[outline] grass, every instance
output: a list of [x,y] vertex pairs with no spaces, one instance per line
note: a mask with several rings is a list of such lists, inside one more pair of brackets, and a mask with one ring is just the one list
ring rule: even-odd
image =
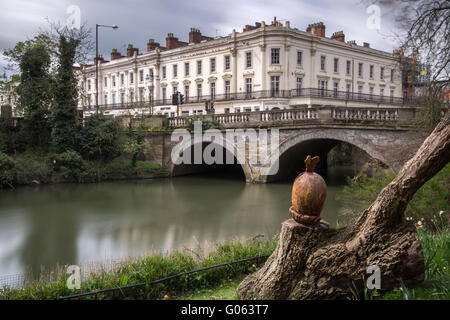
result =
[[[213,251],[207,252],[179,251],[165,255],[158,253],[123,262],[111,271],[101,271],[89,275],[87,279],[81,283],[81,289],[73,291],[66,287],[67,276],[64,267],[54,271],[51,277],[45,276],[45,280],[35,281],[25,288],[6,288],[0,289],[0,300],[21,299],[52,299],[81,292],[86,292],[145,282],[146,283],[186,271],[194,269],[223,263],[250,257],[268,254],[274,251],[276,244],[276,240],[259,239],[252,239],[246,242],[232,241],[215,246]],[[173,296],[213,287],[248,273],[253,272],[264,262],[263,258],[258,265],[255,260],[208,270],[175,278],[159,284],[138,289],[131,289],[98,295],[97,299],[161,299],[166,295]],[[85,299],[95,299],[94,295]]]
[[[448,263],[450,259],[450,231],[448,227],[445,229],[441,229],[437,232],[418,230],[425,258],[425,280],[421,283],[407,287],[401,282],[399,287],[387,292],[382,293],[378,292],[366,292],[364,297],[357,297],[358,299],[385,300],[450,300],[450,276]],[[198,290],[176,297],[176,299],[187,300],[207,300],[211,299],[222,300],[234,300],[238,299],[236,291],[239,284],[243,280],[244,276],[238,276],[232,280],[228,280],[215,287]],[[350,299],[355,299],[355,296],[351,296]]]

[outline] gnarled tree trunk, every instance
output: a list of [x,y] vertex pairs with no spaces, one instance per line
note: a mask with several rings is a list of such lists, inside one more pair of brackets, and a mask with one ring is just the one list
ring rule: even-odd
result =
[[323,224],[316,227],[305,226],[290,219],[283,222],[278,246],[261,269],[245,278],[238,288],[238,295],[244,299],[290,299],[295,298],[318,299],[341,299],[351,295],[351,288],[355,286],[362,292],[364,284],[363,279],[368,277],[366,271],[368,266],[375,265],[381,269],[381,290],[387,290],[399,285],[400,278],[406,285],[424,280],[424,257],[415,226],[404,218],[404,210],[416,191],[429,179],[435,175],[450,159],[450,111],[446,115],[412,158],[406,163],[392,182],[382,190],[375,201],[349,226],[337,230],[325,228]]

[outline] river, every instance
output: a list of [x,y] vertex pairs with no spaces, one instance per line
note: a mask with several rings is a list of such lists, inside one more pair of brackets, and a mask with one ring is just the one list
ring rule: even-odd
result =
[[[26,187],[0,191],[0,276],[39,270],[41,266],[52,267],[58,264],[84,264],[97,261],[139,256],[152,251],[165,251],[186,247],[196,247],[236,238],[245,239],[261,234],[271,237],[280,232],[280,223],[290,217],[288,211],[291,204],[291,194],[292,182],[264,184],[246,184],[242,181],[221,176],[203,176],[199,175],[164,179],[126,181],[94,184],[61,184]],[[349,168],[331,168],[327,177],[327,200],[321,216],[335,226],[340,203],[336,198],[342,188],[345,174],[350,174]]]

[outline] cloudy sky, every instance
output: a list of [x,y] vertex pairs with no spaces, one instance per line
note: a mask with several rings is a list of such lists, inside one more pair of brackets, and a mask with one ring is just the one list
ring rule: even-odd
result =
[[[369,42],[373,48],[390,51],[396,46],[388,35],[394,31],[391,7],[380,7],[380,29],[367,28],[367,21],[372,14],[366,12],[371,0],[317,0],[313,1],[297,0],[261,0],[257,1],[241,0],[116,0],[0,0],[1,7],[0,16],[0,49],[12,48],[16,42],[34,37],[41,30],[49,26],[46,20],[66,22],[70,15],[66,12],[71,5],[79,6],[81,16],[81,22],[85,23],[95,31],[95,24],[118,24],[119,30],[101,29],[99,47],[102,54],[109,59],[109,54],[112,48],[116,48],[124,54],[129,43],[139,48],[141,52],[146,50],[146,44],[149,38],[153,38],[164,46],[167,33],[171,32],[181,40],[186,41],[190,27],[198,27],[205,36],[226,36],[234,29],[241,32],[244,25],[252,24],[256,21],[264,21],[269,24],[275,15],[280,22],[290,21],[291,26],[304,31],[309,23],[323,21],[326,26],[326,36],[330,36],[335,31],[343,30],[347,40],[356,40],[358,44]],[[4,58],[0,56],[0,72],[6,64]]]

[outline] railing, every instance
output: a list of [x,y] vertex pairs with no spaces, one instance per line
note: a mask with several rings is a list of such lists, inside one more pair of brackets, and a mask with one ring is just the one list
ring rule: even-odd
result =
[[332,119],[343,120],[368,120],[391,121],[395,121],[399,120],[398,109],[371,109],[349,108],[341,108],[337,107],[332,109]]
[[[314,120],[330,120],[361,121],[365,120],[370,121],[400,121],[399,108],[363,108],[341,107],[325,107],[323,108],[300,108],[280,110],[261,111],[236,113],[214,114],[205,115],[200,117],[209,120],[215,120],[219,124],[223,126],[231,125],[252,126],[263,124],[270,124],[271,122],[298,123]],[[185,127],[189,125],[188,117],[176,117],[168,118],[170,127]],[[413,117],[413,114],[403,116],[403,121]]]
[[262,111],[261,114],[260,121],[264,122],[271,121],[282,121],[297,120],[301,120],[318,119],[318,113],[317,109],[313,108],[303,108],[301,109],[292,109],[282,110]]
[[[207,95],[192,97],[184,97],[185,104],[200,103],[204,103],[209,100],[214,101],[252,100],[256,99],[273,98],[317,98],[350,101],[366,102],[380,104],[402,105],[407,102],[403,98],[395,97],[366,94],[313,88],[304,88],[300,89],[284,90],[274,91],[270,90],[236,93],[230,93],[213,95]],[[161,99],[159,100],[144,100],[132,102],[98,105],[102,109],[108,110],[121,109],[128,109],[155,106],[171,105],[171,99]],[[95,110],[95,106],[83,106],[84,111]]]

